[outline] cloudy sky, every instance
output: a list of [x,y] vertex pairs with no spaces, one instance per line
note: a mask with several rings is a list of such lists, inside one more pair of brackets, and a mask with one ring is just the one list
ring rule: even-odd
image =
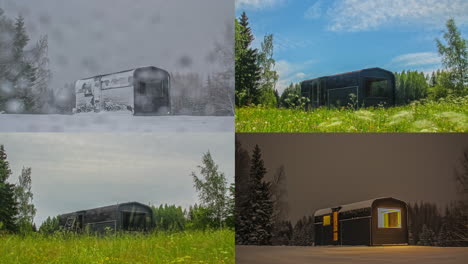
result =
[[454,169],[458,166],[464,150],[468,148],[468,134],[462,134],[311,134],[249,134],[241,133],[236,136],[244,148],[251,152],[256,143],[260,146],[269,179],[280,165],[285,165],[290,211],[290,218],[294,221],[305,215],[311,215],[318,209],[382,197],[392,197],[409,202],[428,201],[443,206],[458,198],[454,177]]
[[434,39],[442,37],[442,31],[448,18],[453,17],[466,38],[468,31],[468,1],[464,0],[306,0],[302,1],[286,0],[236,0],[236,16],[239,17],[244,10],[250,18],[250,24],[256,37],[254,47],[259,47],[264,35],[273,33],[275,41],[275,57],[280,78],[277,88],[281,91],[291,82],[297,82],[305,79],[370,67],[380,67],[395,71],[401,71],[407,69],[429,72],[440,67],[440,61]]
[[234,133],[227,133],[153,134],[71,134],[67,133],[47,134],[0,134],[0,141],[5,147],[13,174],[9,181],[16,183],[23,166],[32,167],[32,176],[34,203],[38,210],[35,221],[38,225],[47,217],[69,212],[124,202],[135,201],[157,205],[168,203],[186,207],[198,201],[190,174],[201,164],[202,155],[209,150],[220,169],[227,176],[229,184],[234,181]]
[[62,87],[66,83],[72,83],[78,79],[100,74],[126,70],[140,66],[153,65],[171,71],[185,72],[190,71],[205,74],[214,70],[217,66],[212,53],[216,43],[224,43],[233,47],[233,41],[226,41],[226,38],[233,38],[232,32],[234,16],[234,2],[214,0],[175,0],[171,1],[159,0],[140,0],[136,1],[118,0],[86,0],[74,1],[52,0],[0,0],[0,8],[4,9],[7,16],[14,17],[21,13],[25,18],[27,30],[31,37],[31,45],[42,35],[49,35],[49,50],[50,66],[54,76],[52,85]]

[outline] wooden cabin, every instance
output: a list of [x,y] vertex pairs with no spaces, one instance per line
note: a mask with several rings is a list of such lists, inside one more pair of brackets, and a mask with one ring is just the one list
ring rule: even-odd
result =
[[135,115],[171,115],[170,74],[166,71],[156,67],[148,66],[114,73],[95,76],[76,81],[75,86],[76,103],[75,112],[90,112],[113,111],[130,111]]
[[395,77],[392,72],[379,68],[370,68],[356,71],[327,76],[317,78],[301,82],[301,91],[302,97],[306,97],[310,100],[308,108],[315,108],[323,106],[332,107],[337,107],[348,106],[359,107],[363,106],[365,107],[382,105],[385,106],[391,106],[395,105],[396,96],[395,95]]
[[392,198],[379,198],[365,201],[317,210],[314,215],[315,245],[366,245],[370,246],[385,245],[404,245],[408,244],[408,235],[407,204],[403,201]]
[[130,203],[125,203],[74,212],[61,215],[58,216],[59,224],[62,228],[73,231],[80,232],[84,231],[89,232],[102,233],[110,231],[138,231],[142,232],[151,230],[153,226],[153,214],[152,210],[149,206],[136,202],[128,202]]

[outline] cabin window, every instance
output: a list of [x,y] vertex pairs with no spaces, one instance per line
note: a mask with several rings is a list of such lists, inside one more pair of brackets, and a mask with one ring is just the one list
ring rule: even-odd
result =
[[138,231],[145,230],[146,228],[146,214],[144,213],[127,212],[123,212],[122,215],[123,225],[123,229],[129,231]]
[[142,82],[140,82],[138,90],[138,93],[142,95],[146,94],[146,83]]
[[401,228],[401,210],[399,209],[383,208],[378,208],[378,227],[381,228]]
[[91,96],[93,95],[92,90],[91,84],[85,84],[87,83],[83,84],[82,89],[84,93],[85,97]]
[[367,78],[365,82],[365,87],[366,95],[370,97],[387,97],[387,92],[388,80],[384,79],[372,78]]
[[329,215],[325,215],[327,216],[323,216],[323,226],[327,226],[331,224],[331,216]]

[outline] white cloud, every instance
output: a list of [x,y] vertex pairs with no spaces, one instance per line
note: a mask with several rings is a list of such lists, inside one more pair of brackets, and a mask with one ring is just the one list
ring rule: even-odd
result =
[[321,17],[323,11],[322,6],[322,1],[317,1],[311,6],[307,9],[304,15],[304,18],[309,19],[317,19]]
[[328,29],[332,31],[351,31],[349,32],[374,30],[380,27],[385,26],[398,24],[403,25],[425,25],[441,27],[448,18],[452,17],[459,23],[468,23],[468,1],[464,0],[337,0],[331,8],[327,11],[327,15],[331,17],[332,22]]
[[285,60],[280,60],[276,62],[275,69],[279,75],[279,79],[277,83],[276,88],[280,94],[292,83],[296,83],[306,79],[309,75],[303,72],[308,65],[316,63],[317,62],[312,60],[299,63],[291,63]]
[[419,53],[412,53],[400,55],[392,59],[391,63],[394,64],[402,66],[418,66],[425,65],[440,64],[441,60],[438,54],[433,52],[421,52]]
[[236,0],[236,8],[241,9],[239,8],[252,9],[259,9],[275,7],[283,2],[283,0]]

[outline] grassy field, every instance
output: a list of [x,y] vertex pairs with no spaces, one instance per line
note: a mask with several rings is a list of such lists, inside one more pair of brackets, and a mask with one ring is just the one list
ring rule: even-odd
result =
[[226,230],[221,231],[189,232],[169,234],[163,233],[147,235],[115,235],[99,237],[93,236],[81,236],[77,235],[71,236],[55,235],[51,236],[33,235],[25,237],[15,236],[0,236],[0,263],[50,264],[55,263],[63,264],[68,263],[97,264],[105,263],[110,264],[130,263],[134,264],[153,263],[195,263],[200,264],[235,263],[234,231]]
[[462,98],[435,101],[415,102],[409,105],[389,108],[378,107],[356,110],[347,108],[337,109],[320,108],[312,111],[254,107],[236,108],[236,132],[468,132],[468,97]]

